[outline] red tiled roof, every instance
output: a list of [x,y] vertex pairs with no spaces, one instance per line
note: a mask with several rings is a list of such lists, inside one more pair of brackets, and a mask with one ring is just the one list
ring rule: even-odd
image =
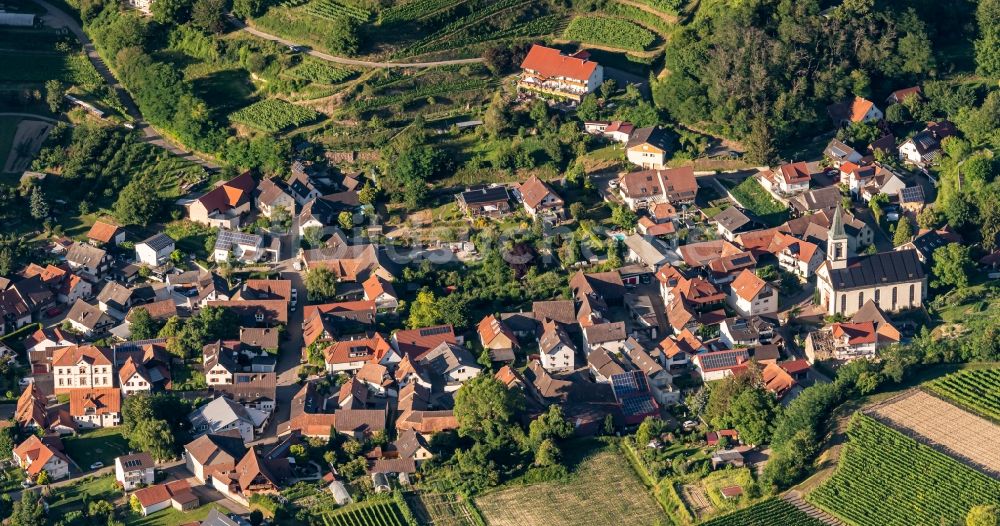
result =
[[110,243],[115,236],[120,230],[119,226],[99,220],[94,223],[94,224],[89,231],[87,237],[89,239],[103,243]]
[[[119,413],[121,409],[121,394],[119,388],[103,388],[99,389],[74,389],[70,390],[70,414],[75,417],[83,416],[87,414],[101,415]],[[88,413],[89,409],[93,413]]]
[[52,363],[53,366],[72,366],[76,365],[81,361],[85,361],[93,365],[112,365],[111,359],[107,351],[92,345],[88,345],[82,346],[74,345],[57,350],[53,356]]
[[874,106],[873,102],[861,97],[855,97],[850,106],[849,116],[850,122],[861,122],[870,109]]
[[441,325],[439,326],[428,327],[406,330],[399,330],[392,336],[396,343],[397,351],[414,359],[418,359],[425,353],[443,343],[458,344],[452,325]]
[[842,323],[833,323],[833,335],[839,339],[846,337],[849,345],[856,345],[876,342],[877,334],[873,322],[849,323],[846,322]]
[[531,49],[521,64],[521,68],[535,72],[546,77],[562,77],[577,80],[582,82],[588,80],[598,64],[594,62],[565,55],[559,50],[535,44]]
[[799,161],[801,162],[784,164],[779,167],[780,173],[786,184],[795,184],[804,182],[808,182],[811,178],[807,163]]
[[767,283],[750,270],[744,269],[732,283],[732,290],[741,298],[750,302],[766,287]]

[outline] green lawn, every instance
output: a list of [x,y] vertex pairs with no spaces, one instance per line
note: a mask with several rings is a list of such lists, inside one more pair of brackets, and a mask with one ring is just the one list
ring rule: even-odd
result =
[[753,214],[762,222],[769,226],[777,226],[788,220],[788,208],[773,198],[760,184],[754,177],[748,177],[736,186],[729,188],[732,194],[747,210]]
[[21,483],[25,478],[24,471],[17,467],[10,467],[0,471],[0,492],[5,492],[15,490],[19,488]]
[[129,453],[129,447],[120,427],[113,427],[85,432],[73,437],[69,437],[63,440],[67,455],[76,462],[81,469],[88,470],[90,465],[96,462],[101,462],[106,466],[113,466],[115,457]]
[[151,514],[148,516],[144,517],[129,510],[128,514],[125,521],[129,526],[175,526],[204,520],[213,508],[218,508],[220,512],[228,513],[228,510],[218,505],[208,504],[195,509],[183,512],[177,510],[171,507]]
[[122,497],[122,492],[115,485],[114,476],[109,474],[101,477],[92,477],[76,481],[71,484],[53,489],[51,497],[47,499],[50,507],[49,517],[60,517],[71,511],[83,509],[91,502],[105,500],[113,503],[117,499]]

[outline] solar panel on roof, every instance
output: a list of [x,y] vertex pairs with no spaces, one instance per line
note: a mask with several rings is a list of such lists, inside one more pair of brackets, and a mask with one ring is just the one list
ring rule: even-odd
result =
[[443,334],[451,332],[451,328],[447,326],[442,326],[440,327],[436,327],[420,329],[419,332],[420,336],[424,337],[436,335]]
[[656,408],[652,400],[648,397],[631,397],[621,401],[623,412],[627,415],[636,415],[654,412]]
[[630,394],[648,391],[645,375],[638,371],[629,371],[629,372],[612,375],[610,379],[613,390],[616,398],[620,399]]

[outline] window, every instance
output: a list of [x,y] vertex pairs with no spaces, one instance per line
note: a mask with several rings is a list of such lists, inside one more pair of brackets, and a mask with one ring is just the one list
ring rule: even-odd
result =
[[845,294],[841,296],[841,304],[840,308],[841,312],[845,312],[846,310],[846,294]]
[[864,293],[862,290],[859,294],[858,299],[858,307],[859,309],[863,306],[864,302]]
[[892,298],[891,300],[892,310],[896,310],[897,302],[897,297],[898,287],[893,286],[892,291]]
[[876,304],[879,304],[880,300],[880,289],[876,288],[875,292],[874,293],[874,300]]
[[915,305],[915,286],[914,284],[910,284],[909,289],[909,305],[911,306]]

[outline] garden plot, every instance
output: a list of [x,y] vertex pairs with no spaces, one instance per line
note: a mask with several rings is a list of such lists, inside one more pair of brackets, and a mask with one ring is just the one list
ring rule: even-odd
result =
[[583,461],[570,482],[548,482],[510,487],[487,493],[474,500],[490,526],[578,526],[583,518],[587,524],[604,524],[648,526],[665,517],[661,509],[648,491],[631,470],[628,463],[615,451],[603,451]]
[[915,389],[870,408],[866,414],[954,458],[995,477],[1000,477],[1000,427],[980,417],[920,390]]

